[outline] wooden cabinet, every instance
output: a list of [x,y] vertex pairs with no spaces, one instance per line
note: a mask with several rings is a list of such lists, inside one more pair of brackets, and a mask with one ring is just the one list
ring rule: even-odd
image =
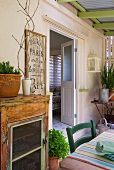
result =
[[0,134],[1,148],[0,146],[1,154],[1,170],[30,170],[30,169],[34,170],[38,169],[39,170],[44,170],[48,169],[48,147],[47,143],[48,131],[48,114],[49,96],[41,96],[33,95],[28,97],[24,97],[20,95],[20,96],[13,98],[0,98],[0,120],[1,124],[0,129],[1,133]]

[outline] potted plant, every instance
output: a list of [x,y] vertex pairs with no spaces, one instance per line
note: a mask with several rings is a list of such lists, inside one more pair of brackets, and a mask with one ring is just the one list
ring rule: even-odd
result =
[[[108,67],[107,68],[105,64],[103,71],[101,73],[101,80],[102,88],[109,89],[109,95],[111,96],[112,94],[113,93],[114,93],[113,89],[114,91],[114,74],[113,63],[112,65]],[[112,96],[110,99],[110,100],[114,100],[114,99]]]
[[101,79],[102,87],[106,86],[104,87],[108,89],[109,89],[110,93],[114,88],[114,72],[113,65],[111,65],[111,66],[107,68],[105,64],[103,71],[101,73]]
[[67,142],[65,137],[64,137],[63,133],[57,130],[53,129],[52,129],[50,130],[49,131],[49,170],[58,170],[58,159],[62,158],[63,159],[68,155],[69,151],[69,146],[68,142]]
[[12,97],[17,96],[18,93],[20,88],[20,79],[22,75],[20,73],[19,69],[15,69],[13,68],[15,67],[11,66],[9,61],[5,62],[0,62],[0,97]]

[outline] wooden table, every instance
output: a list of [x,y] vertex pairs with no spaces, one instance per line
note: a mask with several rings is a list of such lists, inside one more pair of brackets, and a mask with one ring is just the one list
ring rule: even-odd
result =
[[[81,160],[75,159],[74,157],[68,156],[66,158],[59,163],[61,170],[105,170],[103,169],[107,170],[112,170],[110,168],[108,169],[107,168],[105,169],[106,168],[96,166],[95,164],[93,165],[87,162],[85,162]],[[111,133],[112,133],[114,137],[114,130],[109,130],[107,131],[109,135],[110,132],[110,136],[112,136]],[[113,164],[114,164],[114,163],[112,160]]]

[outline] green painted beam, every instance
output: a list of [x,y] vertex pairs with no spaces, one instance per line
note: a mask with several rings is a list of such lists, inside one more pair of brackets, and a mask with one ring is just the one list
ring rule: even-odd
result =
[[93,21],[98,24],[101,23],[96,19],[90,19]]
[[[55,0],[59,3],[67,2],[71,2],[69,3],[71,4],[77,9],[82,12],[87,12],[83,7],[76,2],[76,0],[75,1],[73,0]],[[95,18],[90,19],[97,24],[101,23]],[[105,31],[110,31],[106,29]]]
[[113,29],[114,27],[114,23],[101,23],[99,24],[94,24],[93,27],[97,29]]
[[[71,2],[71,4],[79,10],[85,12],[86,10],[76,2]],[[96,19],[91,19],[96,23],[101,23]]]
[[85,12],[86,10],[80,5],[76,2],[70,2],[71,4],[79,10]]
[[114,31],[107,31],[109,32],[105,32],[105,36],[114,36]]
[[75,1],[77,0],[55,0],[59,3],[63,3]]
[[105,18],[114,17],[114,10],[104,10],[106,11],[101,11],[87,12],[79,12],[78,15],[80,18]]
[[[83,12],[87,11],[80,5],[76,2],[70,2],[71,4],[79,10]],[[97,24],[101,23],[95,18],[90,19]],[[107,28],[105,31],[109,31]]]

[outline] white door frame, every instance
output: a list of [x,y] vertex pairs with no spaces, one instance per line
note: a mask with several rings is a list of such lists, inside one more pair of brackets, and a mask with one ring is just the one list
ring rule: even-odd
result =
[[[67,34],[65,32],[61,32],[59,30],[55,30],[54,28],[51,28],[49,29],[49,37],[50,37],[50,31],[52,30],[53,31],[62,35],[72,39],[75,40],[77,42],[76,37],[72,37],[71,35]],[[77,102],[76,102],[76,116],[79,113],[77,112]],[[77,119],[76,118],[74,118],[74,122],[75,122],[75,124],[77,124]],[[75,95],[76,95],[76,101],[77,101],[77,90],[76,90],[76,94]],[[77,62],[76,62],[76,73],[77,73]],[[49,46],[50,46],[50,43],[49,43]],[[77,55],[76,55],[77,58]],[[76,80],[77,83],[77,80]],[[49,41],[50,42],[50,40]],[[50,49],[50,47],[49,48]],[[49,72],[49,70],[48,71]],[[49,38],[50,39],[50,38]],[[48,67],[49,68],[49,67]],[[77,77],[77,76],[76,76]]]
[[[48,23],[47,30],[47,59],[46,63],[47,61],[46,69],[47,73],[47,77],[49,77],[49,64],[50,48],[50,32],[51,30],[60,34],[67,37],[75,40],[78,48],[78,38],[81,38],[82,40],[82,37],[80,37],[75,34],[72,35],[72,31],[68,28],[66,29],[65,30],[63,25],[63,28],[60,24],[60,27],[53,24],[54,23],[50,24],[52,23]],[[79,82],[77,76],[78,78],[78,74],[79,70],[78,72],[79,69],[77,60],[79,60],[78,52],[77,51],[76,58],[76,71],[75,69],[76,73],[76,119],[75,121],[77,125],[79,114],[79,104],[78,100],[79,94]],[[49,90],[49,79],[45,81],[47,82],[46,84],[46,88],[48,92]],[[50,116],[49,114],[49,119],[52,120],[52,110],[49,110]],[[50,125],[51,123],[50,127],[52,127],[52,123],[50,120],[49,123]],[[52,108],[52,106],[49,107]]]

